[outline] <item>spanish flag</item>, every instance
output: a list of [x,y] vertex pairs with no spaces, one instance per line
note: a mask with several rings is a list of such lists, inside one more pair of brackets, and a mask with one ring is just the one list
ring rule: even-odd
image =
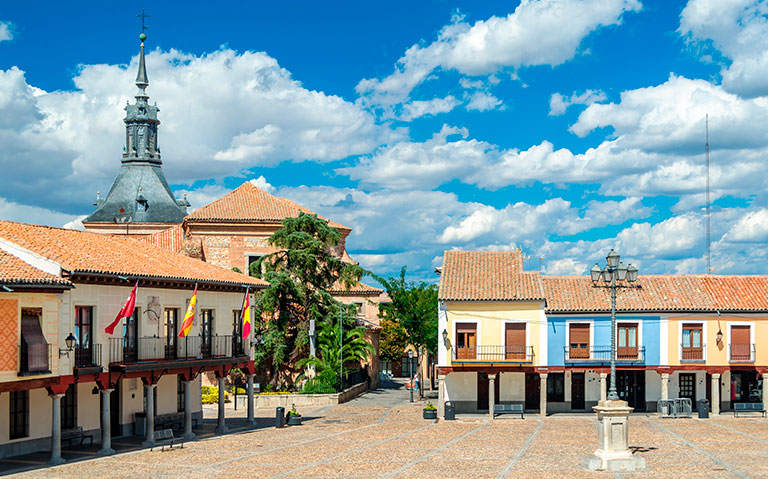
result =
[[191,330],[193,323],[195,315],[196,310],[197,290],[197,284],[196,282],[193,294],[191,298],[183,321],[180,330],[178,337],[182,338],[188,336]]
[[246,291],[242,309],[241,314],[242,334],[242,338],[246,340],[249,336],[251,331],[251,326],[249,294],[249,288],[247,288]]

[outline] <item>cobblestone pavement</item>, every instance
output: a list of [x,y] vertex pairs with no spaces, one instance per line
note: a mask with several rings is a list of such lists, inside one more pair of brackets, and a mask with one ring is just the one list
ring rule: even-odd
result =
[[[286,478],[479,478],[514,477],[537,478],[595,478],[768,477],[768,419],[721,417],[709,419],[662,419],[652,416],[634,415],[630,417],[630,444],[635,451],[645,457],[650,469],[644,472],[628,474],[593,473],[580,469],[580,459],[594,451],[596,443],[595,418],[591,415],[551,416],[545,419],[531,416],[523,420],[505,417],[492,421],[479,417],[454,421],[430,421],[422,419],[420,405],[374,406],[357,403],[320,409],[316,415],[306,410],[303,426],[280,429],[265,428],[186,443],[184,449],[139,451],[33,471],[18,477],[51,478],[190,478],[195,479],[257,477]],[[273,411],[259,411],[259,416],[268,417]]]

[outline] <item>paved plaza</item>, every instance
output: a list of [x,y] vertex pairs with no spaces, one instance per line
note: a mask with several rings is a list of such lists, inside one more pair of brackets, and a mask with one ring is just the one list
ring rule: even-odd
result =
[[531,415],[523,420],[506,417],[490,421],[481,416],[461,418],[456,421],[429,421],[421,418],[421,405],[398,401],[396,406],[370,404],[370,397],[349,403],[305,412],[305,425],[278,429],[270,427],[269,411],[260,411],[259,428],[204,439],[185,444],[183,449],[160,451],[140,450],[21,473],[18,477],[43,478],[197,478],[201,479],[255,477],[292,478],[380,478],[611,477],[768,477],[768,419],[724,416],[710,419],[666,419],[637,414],[630,417],[630,446],[645,457],[651,470],[630,474],[591,473],[579,468],[581,457],[592,453],[596,444],[594,415],[554,415],[543,419]]

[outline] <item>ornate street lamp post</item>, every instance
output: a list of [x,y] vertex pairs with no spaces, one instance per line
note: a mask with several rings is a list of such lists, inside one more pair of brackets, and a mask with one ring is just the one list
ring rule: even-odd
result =
[[616,340],[616,301],[617,291],[621,289],[634,287],[633,283],[637,280],[638,273],[638,269],[631,264],[627,266],[620,262],[620,255],[611,249],[606,259],[608,265],[602,270],[596,262],[590,271],[593,287],[600,288],[605,288],[611,291],[611,348],[610,367],[611,371],[610,388],[606,399],[613,401],[619,400],[616,388],[616,357],[617,353]]
[[637,287],[633,284],[637,281],[638,271],[631,263],[627,266],[620,262],[619,254],[612,249],[606,258],[607,264],[602,270],[597,263],[589,271],[594,288],[604,288],[610,291],[611,297],[611,354],[610,363],[611,373],[610,388],[606,401],[601,401],[593,408],[598,415],[598,448],[593,455],[582,458],[582,465],[589,470],[634,471],[645,469],[646,463],[643,457],[633,455],[628,446],[628,417],[633,408],[629,407],[627,402],[619,399],[616,388],[616,358],[617,354],[616,335],[616,298],[618,290]]

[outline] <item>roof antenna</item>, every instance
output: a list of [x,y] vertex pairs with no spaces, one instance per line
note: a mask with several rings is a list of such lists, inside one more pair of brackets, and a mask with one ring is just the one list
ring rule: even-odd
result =
[[706,139],[705,147],[706,167],[706,233],[707,255],[707,274],[712,274],[711,259],[711,229],[710,196],[710,147],[708,139],[708,113],[705,117]]

